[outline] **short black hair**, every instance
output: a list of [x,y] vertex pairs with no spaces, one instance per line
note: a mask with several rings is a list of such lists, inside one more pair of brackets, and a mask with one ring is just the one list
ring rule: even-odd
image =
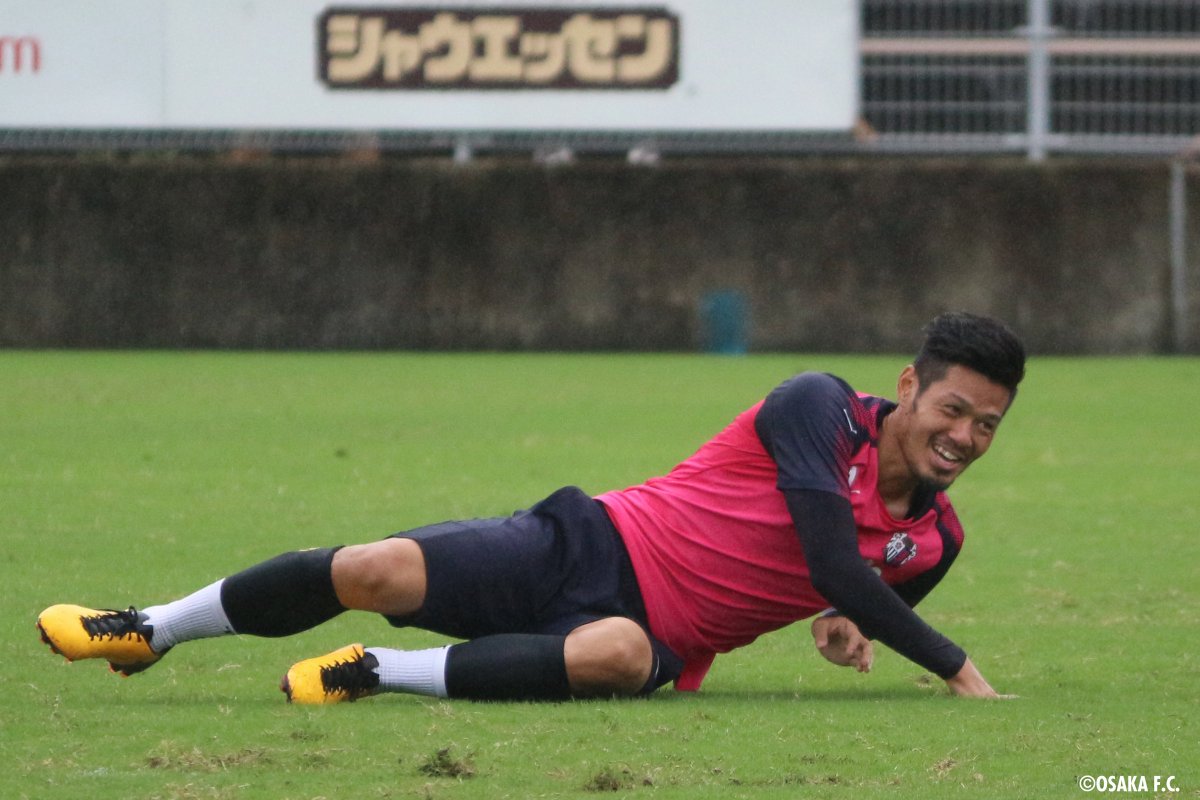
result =
[[944,377],[949,367],[953,365],[964,366],[981,374],[993,382],[1008,389],[1014,399],[1025,370],[1025,348],[1018,336],[1002,322],[990,317],[958,311],[940,314],[923,328],[925,338],[914,364],[921,390]]

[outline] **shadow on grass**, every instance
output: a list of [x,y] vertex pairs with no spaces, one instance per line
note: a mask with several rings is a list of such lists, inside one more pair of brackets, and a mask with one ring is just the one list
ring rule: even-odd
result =
[[845,688],[817,689],[809,691],[762,691],[744,690],[732,691],[708,690],[692,695],[681,693],[668,693],[667,697],[674,697],[683,703],[691,699],[725,702],[811,703],[820,702],[841,703],[849,701],[916,703],[932,700],[950,700],[952,696],[939,689],[914,689],[901,686],[882,686],[867,688]]

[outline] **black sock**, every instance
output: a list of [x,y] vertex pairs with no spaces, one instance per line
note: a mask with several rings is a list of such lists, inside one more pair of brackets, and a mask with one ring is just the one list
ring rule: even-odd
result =
[[333,556],[339,548],[335,547],[287,553],[256,565],[225,579],[221,589],[221,603],[234,632],[267,637],[282,637],[305,631],[333,618],[345,610],[337,598],[333,586],[331,571]]
[[484,637],[450,647],[447,657],[445,676],[448,697],[481,700],[565,700],[571,697],[564,652],[565,636],[521,634],[505,634]]

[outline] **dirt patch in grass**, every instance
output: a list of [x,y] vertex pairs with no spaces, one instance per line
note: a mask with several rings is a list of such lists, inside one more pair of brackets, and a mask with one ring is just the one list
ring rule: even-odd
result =
[[610,768],[606,768],[592,777],[583,787],[585,791],[596,792],[618,791],[624,787],[624,778],[628,775],[628,771],[615,771]]
[[474,777],[476,773],[476,769],[472,759],[469,754],[461,758],[455,757],[450,746],[439,750],[425,759],[418,769],[421,774],[432,777],[444,777],[462,779]]
[[638,777],[630,768],[622,768],[606,767],[586,782],[583,787],[586,792],[604,792],[625,790],[638,786],[655,786],[655,779],[649,773]]
[[274,763],[273,755],[265,749],[251,748],[222,753],[208,753],[195,746],[189,750],[169,744],[165,744],[146,758],[145,765],[150,768],[186,772],[216,772],[245,767],[268,766]]

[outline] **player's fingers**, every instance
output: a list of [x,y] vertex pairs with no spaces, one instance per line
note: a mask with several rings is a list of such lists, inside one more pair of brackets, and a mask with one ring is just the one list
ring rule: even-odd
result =
[[845,642],[844,649],[847,664],[853,667],[859,672],[862,668],[862,655],[857,641],[850,639]]
[[865,648],[860,648],[857,658],[858,664],[858,671],[864,673],[868,672],[870,670],[871,662],[871,657],[869,652],[867,652]]
[[864,673],[870,672],[873,664],[873,647],[871,641],[864,638],[861,650],[861,666],[860,671]]

